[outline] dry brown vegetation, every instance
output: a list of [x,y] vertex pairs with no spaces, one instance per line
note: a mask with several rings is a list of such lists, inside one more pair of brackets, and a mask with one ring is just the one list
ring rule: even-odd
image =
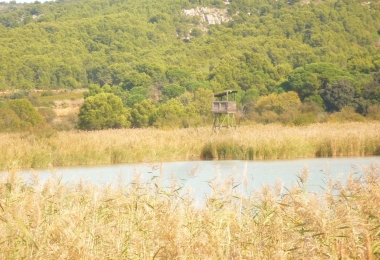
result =
[[59,177],[53,177],[41,184],[36,173],[28,180],[12,171],[2,175],[0,181],[0,259],[7,259],[375,259],[380,257],[380,174],[379,165],[371,165],[359,179],[351,175],[345,184],[331,180],[326,186],[323,195],[308,193],[305,184],[308,174],[307,168],[299,175],[300,183],[288,189],[284,189],[279,181],[274,187],[265,186],[249,195],[245,195],[235,186],[240,183],[244,187],[248,180],[231,176],[223,180],[214,179],[210,184],[213,190],[212,195],[205,199],[205,206],[195,206],[192,196],[174,181],[166,188],[158,177],[147,183],[141,183],[138,173],[130,184],[120,181],[104,186],[98,186],[89,182],[63,183]]
[[355,156],[380,155],[380,122],[371,122],[367,123],[331,123],[317,124],[301,127],[294,127],[278,125],[261,125],[243,126],[233,130],[225,130],[213,135],[210,127],[181,129],[167,131],[155,129],[127,129],[96,131],[89,132],[77,131],[58,132],[48,138],[42,137],[38,134],[20,133],[0,133],[0,149],[2,153],[0,160],[0,169],[42,167],[68,165],[86,165],[137,162],[150,162],[204,158],[211,158],[262,159],[319,157],[338,156]]

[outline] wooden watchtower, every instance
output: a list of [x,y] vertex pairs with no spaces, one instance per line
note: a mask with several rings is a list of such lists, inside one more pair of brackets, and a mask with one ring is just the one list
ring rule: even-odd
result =
[[229,128],[234,127],[236,130],[235,114],[237,110],[236,103],[236,96],[237,90],[227,90],[220,93],[214,94],[212,103],[213,121],[213,131],[219,130],[224,127]]

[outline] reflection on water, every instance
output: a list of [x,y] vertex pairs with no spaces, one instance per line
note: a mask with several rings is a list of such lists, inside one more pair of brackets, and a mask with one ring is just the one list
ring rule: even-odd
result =
[[[80,179],[89,180],[97,184],[104,184],[116,181],[121,179],[128,183],[133,180],[135,175],[139,174],[142,181],[148,181],[158,176],[162,175],[164,180],[168,181],[173,177],[187,189],[191,189],[196,198],[203,198],[212,191],[208,183],[218,175],[223,178],[233,174],[238,181],[242,182],[245,173],[249,184],[248,193],[258,188],[263,184],[267,184],[274,186],[277,179],[281,179],[285,186],[289,187],[297,181],[297,177],[306,166],[309,172],[308,187],[309,191],[320,191],[321,187],[325,187],[326,183],[329,178],[345,180],[351,171],[357,175],[362,174],[363,167],[370,166],[371,162],[380,164],[380,157],[358,157],[356,158],[318,158],[308,159],[286,160],[242,161],[238,160],[222,161],[195,161],[150,163],[130,164],[104,165],[81,167],[67,167],[57,168],[53,170],[56,174],[61,175],[64,182],[76,181]],[[36,170],[40,175],[40,180],[46,180],[52,173],[52,170]],[[27,175],[31,171],[22,171]]]

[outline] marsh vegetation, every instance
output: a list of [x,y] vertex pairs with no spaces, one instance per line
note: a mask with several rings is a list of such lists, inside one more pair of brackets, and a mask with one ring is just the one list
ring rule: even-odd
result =
[[259,124],[239,127],[235,130],[221,131],[217,134],[212,134],[211,127],[191,128],[171,130],[149,129],[122,129],[95,131],[70,131],[58,132],[50,137],[41,136],[37,133],[0,133],[0,149],[2,153],[0,164],[0,169],[23,168],[45,168],[49,166],[107,164],[118,163],[141,162],[152,162],[195,159],[265,159],[302,158],[346,156],[380,155],[380,122],[357,123],[332,123],[316,124],[300,127],[295,127],[272,124],[266,125]]
[[356,179],[352,173],[345,183],[331,179],[324,187],[324,192],[321,196],[307,191],[308,172],[306,167],[300,174],[298,184],[285,188],[280,181],[273,186],[265,185],[249,194],[242,192],[249,182],[245,176],[238,178],[232,175],[224,179],[215,178],[209,182],[212,192],[206,199],[203,207],[197,207],[191,194],[174,180],[168,185],[164,185],[161,178],[154,178],[147,182],[142,182],[139,174],[129,183],[118,180],[102,187],[86,181],[65,184],[59,176],[52,175],[47,181],[41,182],[37,173],[28,180],[14,171],[3,174],[0,181],[0,239],[1,243],[0,258],[5,259],[197,259],[301,259],[375,259],[380,256],[380,206],[380,166],[373,164],[366,168],[363,175]]

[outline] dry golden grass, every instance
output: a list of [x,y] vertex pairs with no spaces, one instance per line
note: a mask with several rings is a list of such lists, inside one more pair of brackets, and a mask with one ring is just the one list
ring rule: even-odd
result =
[[248,196],[242,194],[240,189],[235,188],[238,183],[246,184],[246,180],[237,179],[232,176],[223,180],[216,179],[210,183],[213,191],[203,207],[196,207],[191,196],[182,190],[174,180],[170,187],[164,187],[158,178],[142,184],[137,173],[133,182],[128,184],[120,181],[101,187],[83,181],[76,183],[65,184],[56,176],[41,184],[36,173],[27,181],[13,170],[0,177],[0,259],[7,259],[378,259],[380,255],[380,174],[379,165],[370,165],[361,178],[355,179],[352,174],[345,184],[332,181],[325,187],[324,195],[310,194],[305,188],[308,172],[306,168],[300,175],[301,182],[295,186],[285,190],[279,182],[273,187],[265,186]]
[[80,99],[77,99],[73,100],[67,99],[69,100],[58,100],[54,102],[54,111],[59,119],[60,116],[61,117],[63,117],[73,113],[75,114],[79,114],[80,108],[82,105],[84,101],[84,98]]
[[276,125],[262,125],[242,126],[236,130],[225,130],[213,135],[210,127],[182,129],[168,131],[155,129],[130,129],[95,131],[90,132],[78,131],[59,132],[50,138],[43,138],[39,135],[20,133],[14,134],[0,133],[0,149],[2,153],[0,159],[0,169],[10,169],[14,166],[24,168],[69,165],[86,165],[135,162],[144,162],[178,160],[205,158],[265,159],[340,156],[355,156],[380,155],[380,122],[370,122],[368,123],[330,123],[318,124],[302,127],[295,127]]

